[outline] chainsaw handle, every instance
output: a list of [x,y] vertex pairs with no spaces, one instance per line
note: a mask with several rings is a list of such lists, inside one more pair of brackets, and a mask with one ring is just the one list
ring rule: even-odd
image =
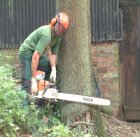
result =
[[56,87],[55,83],[54,83],[50,81],[49,84],[49,88],[55,88]]

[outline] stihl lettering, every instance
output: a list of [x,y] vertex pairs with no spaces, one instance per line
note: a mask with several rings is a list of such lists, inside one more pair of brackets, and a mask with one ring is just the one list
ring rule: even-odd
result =
[[93,102],[93,99],[91,98],[83,97],[83,101]]

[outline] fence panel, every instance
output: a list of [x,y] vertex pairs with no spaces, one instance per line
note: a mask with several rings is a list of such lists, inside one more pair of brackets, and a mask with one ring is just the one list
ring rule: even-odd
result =
[[119,8],[119,4],[120,0],[91,0],[91,27],[92,37],[91,35],[92,42],[112,41],[117,40],[122,40],[122,21],[121,10]]
[[0,49],[11,48],[17,48],[19,47],[21,42],[26,38],[28,34],[38,27],[45,24],[48,24],[51,19],[56,13],[56,0],[0,0]]

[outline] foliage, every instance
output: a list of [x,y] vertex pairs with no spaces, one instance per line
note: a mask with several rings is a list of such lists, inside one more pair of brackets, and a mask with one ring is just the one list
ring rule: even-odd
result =
[[113,111],[111,107],[109,106],[100,106],[100,108],[101,112],[102,112],[110,116],[114,115],[113,114]]
[[[46,137],[44,136],[51,137],[77,137],[78,134],[81,137],[91,137],[89,136],[91,135],[82,133],[77,133],[73,130],[69,130],[68,126],[64,126],[64,124],[62,124],[58,118],[60,117],[58,110],[60,108],[54,108],[56,109],[55,113],[53,113],[54,105],[48,104],[42,107],[37,107],[39,106],[35,105],[34,100],[30,100],[30,103],[28,94],[26,94],[26,92],[20,90],[20,88],[17,88],[16,83],[15,85],[15,80],[12,76],[12,70],[11,66],[7,65],[4,66],[0,66],[0,118],[0,136],[5,137],[14,137],[19,136],[22,134],[29,134],[33,136],[34,137]],[[45,118],[49,120],[45,121]]]
[[101,116],[101,115],[100,111],[101,113],[100,107],[97,106],[96,109],[97,107],[96,112],[96,117],[95,115],[96,119],[96,120],[97,125],[96,123],[97,127],[96,125],[97,132],[97,136],[102,137],[107,137],[105,129],[103,123]]
[[29,105],[27,94],[25,92],[15,88],[16,86],[14,80],[12,76],[12,70],[10,66],[9,65],[5,65],[0,67],[0,107],[1,105],[0,112],[0,133],[4,136],[8,136],[12,137],[16,136],[17,133],[32,133],[37,130],[41,128],[40,127],[46,126],[44,122],[42,120],[43,114],[44,116],[44,111],[41,111],[42,108],[37,108],[37,106],[32,102],[31,101]]

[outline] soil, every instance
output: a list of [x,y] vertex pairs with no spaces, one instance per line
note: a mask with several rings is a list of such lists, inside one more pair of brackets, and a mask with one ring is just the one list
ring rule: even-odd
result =
[[[114,117],[108,115],[104,113],[102,113],[102,118],[105,128],[107,135],[107,137],[140,137],[140,122],[128,122],[122,121]],[[21,135],[17,137],[33,137],[33,136],[27,134],[25,135]]]
[[118,119],[107,115],[103,113],[102,116],[103,123],[105,124],[105,128],[107,133],[107,137],[140,137],[140,122],[126,122],[119,120]]

